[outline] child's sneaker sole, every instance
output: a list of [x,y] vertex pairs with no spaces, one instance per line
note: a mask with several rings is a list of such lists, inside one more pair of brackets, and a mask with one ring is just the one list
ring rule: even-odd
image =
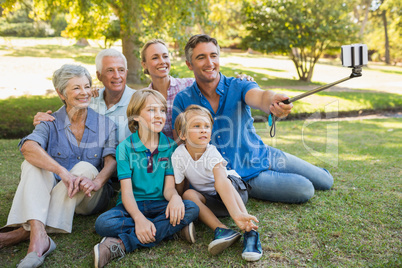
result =
[[257,232],[253,230],[249,232],[245,232],[244,235],[243,246],[244,246],[242,254],[242,258],[247,261],[258,261],[262,256],[263,252],[258,232]]
[[213,255],[217,255],[237,241],[240,237],[241,235],[240,233],[236,233],[232,235],[232,236],[220,239],[213,240],[209,245],[208,247],[208,251]]
[[242,258],[247,261],[257,261],[261,258],[263,254],[261,253],[249,252],[245,252],[243,253],[242,254]]
[[195,227],[193,222],[191,222],[191,223],[183,228],[180,232],[180,237],[185,240],[192,244],[194,244],[196,240],[195,237]]
[[98,268],[99,266],[99,260],[100,256],[99,255],[99,247],[102,242],[107,238],[105,237],[103,237],[100,243],[96,244],[94,247],[94,252],[93,250],[94,256],[94,262],[95,268]]

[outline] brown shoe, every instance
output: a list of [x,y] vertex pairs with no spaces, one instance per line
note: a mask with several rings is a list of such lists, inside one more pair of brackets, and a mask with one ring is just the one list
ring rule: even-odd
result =
[[95,268],[99,268],[103,267],[111,261],[116,258],[119,258],[119,260],[125,256],[125,249],[124,245],[120,239],[109,237],[104,237],[99,244],[95,245],[94,248],[94,260]]
[[185,226],[180,232],[180,237],[185,240],[192,244],[195,243],[195,227],[193,222],[191,222],[191,223]]

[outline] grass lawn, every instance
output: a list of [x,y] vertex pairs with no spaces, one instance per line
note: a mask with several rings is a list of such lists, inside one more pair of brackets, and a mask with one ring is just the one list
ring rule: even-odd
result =
[[[167,241],[151,249],[141,249],[129,254],[123,259],[107,267],[284,267],[402,267],[402,261],[402,189],[400,161],[402,128],[402,121],[398,119],[377,119],[371,120],[337,121],[278,121],[276,139],[269,138],[267,126],[261,122],[254,125],[266,143],[296,155],[310,162],[329,169],[335,178],[334,188],[327,192],[318,191],[308,203],[300,205],[293,205],[267,202],[251,199],[247,205],[249,212],[257,216],[264,254],[260,261],[253,263],[247,263],[241,259],[242,244],[239,242],[220,255],[213,257],[207,252],[207,246],[213,237],[213,232],[200,223],[196,223],[197,241],[193,246],[183,241]],[[95,216],[85,217],[76,215],[72,234],[63,234],[51,235],[58,247],[46,260],[44,267],[88,267],[93,266],[92,247],[102,239],[94,231]],[[20,173],[20,164],[23,159],[17,148],[18,140],[0,140],[0,226],[5,224]],[[28,242],[19,245],[2,249],[0,253],[0,267],[15,267],[19,260],[25,256]],[[229,217],[222,220],[230,226],[235,227]]]
[[[402,95],[396,94],[376,92],[321,92],[294,103],[294,107],[287,119],[300,118],[305,118],[310,115],[318,112],[323,114],[324,118],[330,116],[332,118],[338,115],[348,114],[353,113],[356,117],[360,111],[370,112],[384,110],[391,111],[389,110],[402,111]],[[33,123],[33,118],[38,111],[44,112],[48,110],[56,111],[63,105],[58,96],[24,96],[22,97],[5,99],[0,101],[0,138],[6,138],[6,139],[22,137],[32,132],[34,128]],[[268,116],[263,112],[258,110],[253,110],[252,113],[256,121],[265,122]],[[288,89],[279,89],[275,91],[286,93],[289,96],[296,96],[304,91]]]

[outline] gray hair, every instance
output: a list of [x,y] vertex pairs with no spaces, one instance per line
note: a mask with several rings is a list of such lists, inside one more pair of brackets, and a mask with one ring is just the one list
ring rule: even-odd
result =
[[[84,76],[88,78],[91,87],[92,85],[92,79],[90,74],[86,68],[82,66],[78,65],[66,64],[60,68],[53,73],[53,79],[52,77],[53,84],[56,90],[58,90],[64,97],[65,95],[65,90],[70,79],[74,78],[75,77],[82,77]],[[64,100],[63,103],[65,103]]]
[[195,48],[197,44],[202,43],[208,43],[212,42],[217,48],[218,56],[220,53],[220,48],[216,39],[204,34],[197,34],[199,35],[195,35],[190,38],[185,47],[185,53],[186,59],[191,65],[192,61],[193,49]]
[[120,52],[114,49],[105,49],[100,52],[97,55],[95,59],[96,69],[99,74],[101,73],[103,66],[103,58],[108,56],[111,57],[119,57],[123,59],[124,61],[125,68],[127,69],[127,60],[125,56]]

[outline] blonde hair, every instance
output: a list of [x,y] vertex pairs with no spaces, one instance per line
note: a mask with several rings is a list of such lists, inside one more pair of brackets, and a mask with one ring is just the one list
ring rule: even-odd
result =
[[[159,44],[157,43],[164,45],[167,49],[167,46],[165,42],[163,40],[159,39],[153,39],[151,40],[150,40],[142,47],[141,52],[141,58],[142,62],[146,62],[146,51],[148,48],[150,46],[154,44]],[[148,74],[149,76],[149,72],[148,69],[145,69],[143,70],[144,74]]]
[[163,95],[157,91],[156,90],[148,89],[144,89],[140,90],[137,90],[132,96],[128,105],[127,110],[128,125],[129,129],[132,133],[134,133],[138,130],[139,126],[138,121],[137,121],[133,119],[137,117],[140,115],[141,111],[144,107],[146,101],[149,96],[153,96],[154,97],[161,102],[165,109],[167,109],[167,103]]
[[194,113],[201,116],[208,118],[211,123],[211,127],[213,125],[214,121],[210,112],[205,108],[201,106],[197,105],[191,105],[186,108],[184,112],[180,113],[177,117],[174,125],[176,133],[177,133],[178,137],[184,137],[187,133],[190,120],[191,119],[187,116],[191,113]]

